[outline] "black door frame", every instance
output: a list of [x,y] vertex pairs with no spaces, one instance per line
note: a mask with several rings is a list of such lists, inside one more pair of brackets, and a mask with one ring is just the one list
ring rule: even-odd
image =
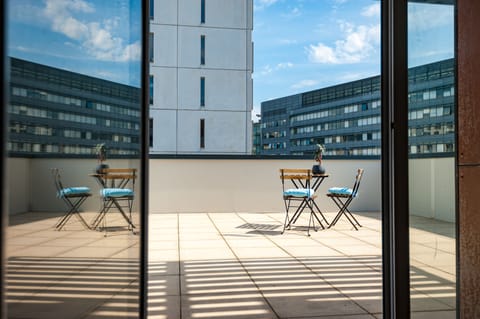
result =
[[410,318],[410,289],[409,266],[409,228],[408,175],[408,105],[407,16],[407,0],[383,0],[381,4],[381,41],[382,45],[381,80],[382,86],[381,90],[382,110],[381,114],[382,130],[382,212],[383,302],[384,318]]
[[0,98],[2,109],[0,113],[0,139],[0,169],[1,173],[0,188],[0,263],[0,282],[2,283],[0,286],[0,318],[2,319],[7,318],[7,312],[5,299],[6,295],[5,278],[6,261],[5,256],[6,245],[5,241],[6,237],[7,218],[6,185],[5,175],[6,155],[6,139],[7,135],[6,122],[6,106],[8,102],[7,97],[8,93],[7,80],[8,71],[6,55],[6,18],[7,16],[5,2],[4,0],[0,0],[0,8],[1,14],[0,20],[2,24],[0,33],[1,35],[0,51],[1,57],[0,67],[1,71],[1,84],[2,88]]
[[149,109],[149,77],[150,71],[149,47],[150,5],[149,0],[142,0],[141,4],[142,8],[142,37],[141,86],[141,134],[140,186],[141,190],[140,201],[140,221],[141,225],[140,240],[140,257],[139,312],[139,318],[147,318],[148,312],[148,223],[149,183],[148,179],[149,173],[149,124],[150,120]]

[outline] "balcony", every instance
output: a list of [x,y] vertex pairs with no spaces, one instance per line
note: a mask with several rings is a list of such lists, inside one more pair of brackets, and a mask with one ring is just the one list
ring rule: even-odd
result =
[[[306,236],[307,214],[303,215],[293,228],[281,235],[284,213],[278,169],[282,167],[310,167],[313,163],[307,160],[265,160],[159,159],[150,161],[149,270],[149,318],[382,318],[382,260],[381,241],[380,162],[376,160],[325,161],[329,176],[320,187],[318,203],[330,221],[335,214],[335,207],[324,194],[330,186],[352,185],[356,169],[363,166],[365,173],[359,195],[350,207],[363,227],[356,232],[344,218],[333,228],[311,233],[311,237]],[[9,159],[10,199],[10,225],[7,235],[8,270],[7,277],[9,315],[13,318],[51,318],[59,315],[63,318],[112,318],[135,317],[138,311],[139,236],[128,231],[120,215],[114,212],[108,215],[109,234],[85,229],[73,218],[62,231],[55,231],[53,226],[64,209],[62,202],[56,198],[49,171],[50,166],[64,169],[64,182],[91,186],[95,195],[84,204],[83,216],[90,221],[99,209],[98,186],[89,175],[96,164],[93,160],[75,159]],[[415,318],[455,318],[455,249],[454,200],[449,203],[453,194],[448,167],[453,164],[453,159],[412,160],[411,211],[416,213],[411,219],[410,236],[411,240],[412,308]],[[109,161],[110,167],[135,167],[135,161]],[[436,176],[441,176],[442,187],[437,186]]]

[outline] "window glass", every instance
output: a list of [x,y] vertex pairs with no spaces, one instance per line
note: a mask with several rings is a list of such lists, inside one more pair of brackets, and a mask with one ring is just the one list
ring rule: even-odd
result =
[[454,13],[454,1],[442,1],[440,5],[429,1],[408,1],[408,26],[409,104],[409,176],[410,270],[410,300],[412,317],[422,316],[426,317],[439,316],[446,318],[456,318],[456,241],[455,154],[454,117],[451,110],[456,107],[453,87],[455,86]]
[[[1,311],[9,318],[139,318],[140,290],[140,200],[142,192],[140,185],[141,128],[142,10],[140,0],[103,1],[99,0],[57,1],[7,0],[9,93],[8,120],[8,170],[12,178],[8,178],[8,226],[6,238],[8,272],[5,285],[7,308]],[[129,169],[128,184],[112,186],[112,176],[101,169]],[[115,189],[120,189],[122,196],[116,196]]]

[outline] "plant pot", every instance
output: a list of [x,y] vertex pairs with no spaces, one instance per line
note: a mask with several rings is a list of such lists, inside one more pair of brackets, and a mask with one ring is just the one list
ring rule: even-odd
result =
[[108,169],[109,167],[109,165],[104,163],[100,164],[96,167],[96,172],[97,174],[101,173],[103,169]]
[[312,169],[312,173],[315,174],[324,174],[325,172],[325,168],[321,165],[313,165]]

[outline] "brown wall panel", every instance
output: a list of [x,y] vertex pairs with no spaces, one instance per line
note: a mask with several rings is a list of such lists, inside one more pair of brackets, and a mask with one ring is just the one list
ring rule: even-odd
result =
[[460,319],[480,318],[480,187],[480,77],[480,38],[479,34],[480,26],[480,0],[457,0],[457,41],[458,85],[457,89],[458,103],[458,167],[459,179],[458,183],[459,199],[459,269],[460,273],[459,280],[460,293],[459,297]]
[[459,191],[460,195],[459,208],[460,211],[459,218],[460,231],[459,236],[460,243],[459,247],[460,259],[460,286],[461,290],[460,297],[460,308],[461,318],[480,318],[480,235],[480,201],[478,200],[480,196],[479,188],[480,174],[480,167],[472,167],[466,166],[459,169]]
[[476,0],[459,0],[457,5],[458,11],[458,89],[458,121],[459,143],[458,148],[460,164],[480,163],[480,126],[479,122],[480,114],[480,26],[480,1]]

